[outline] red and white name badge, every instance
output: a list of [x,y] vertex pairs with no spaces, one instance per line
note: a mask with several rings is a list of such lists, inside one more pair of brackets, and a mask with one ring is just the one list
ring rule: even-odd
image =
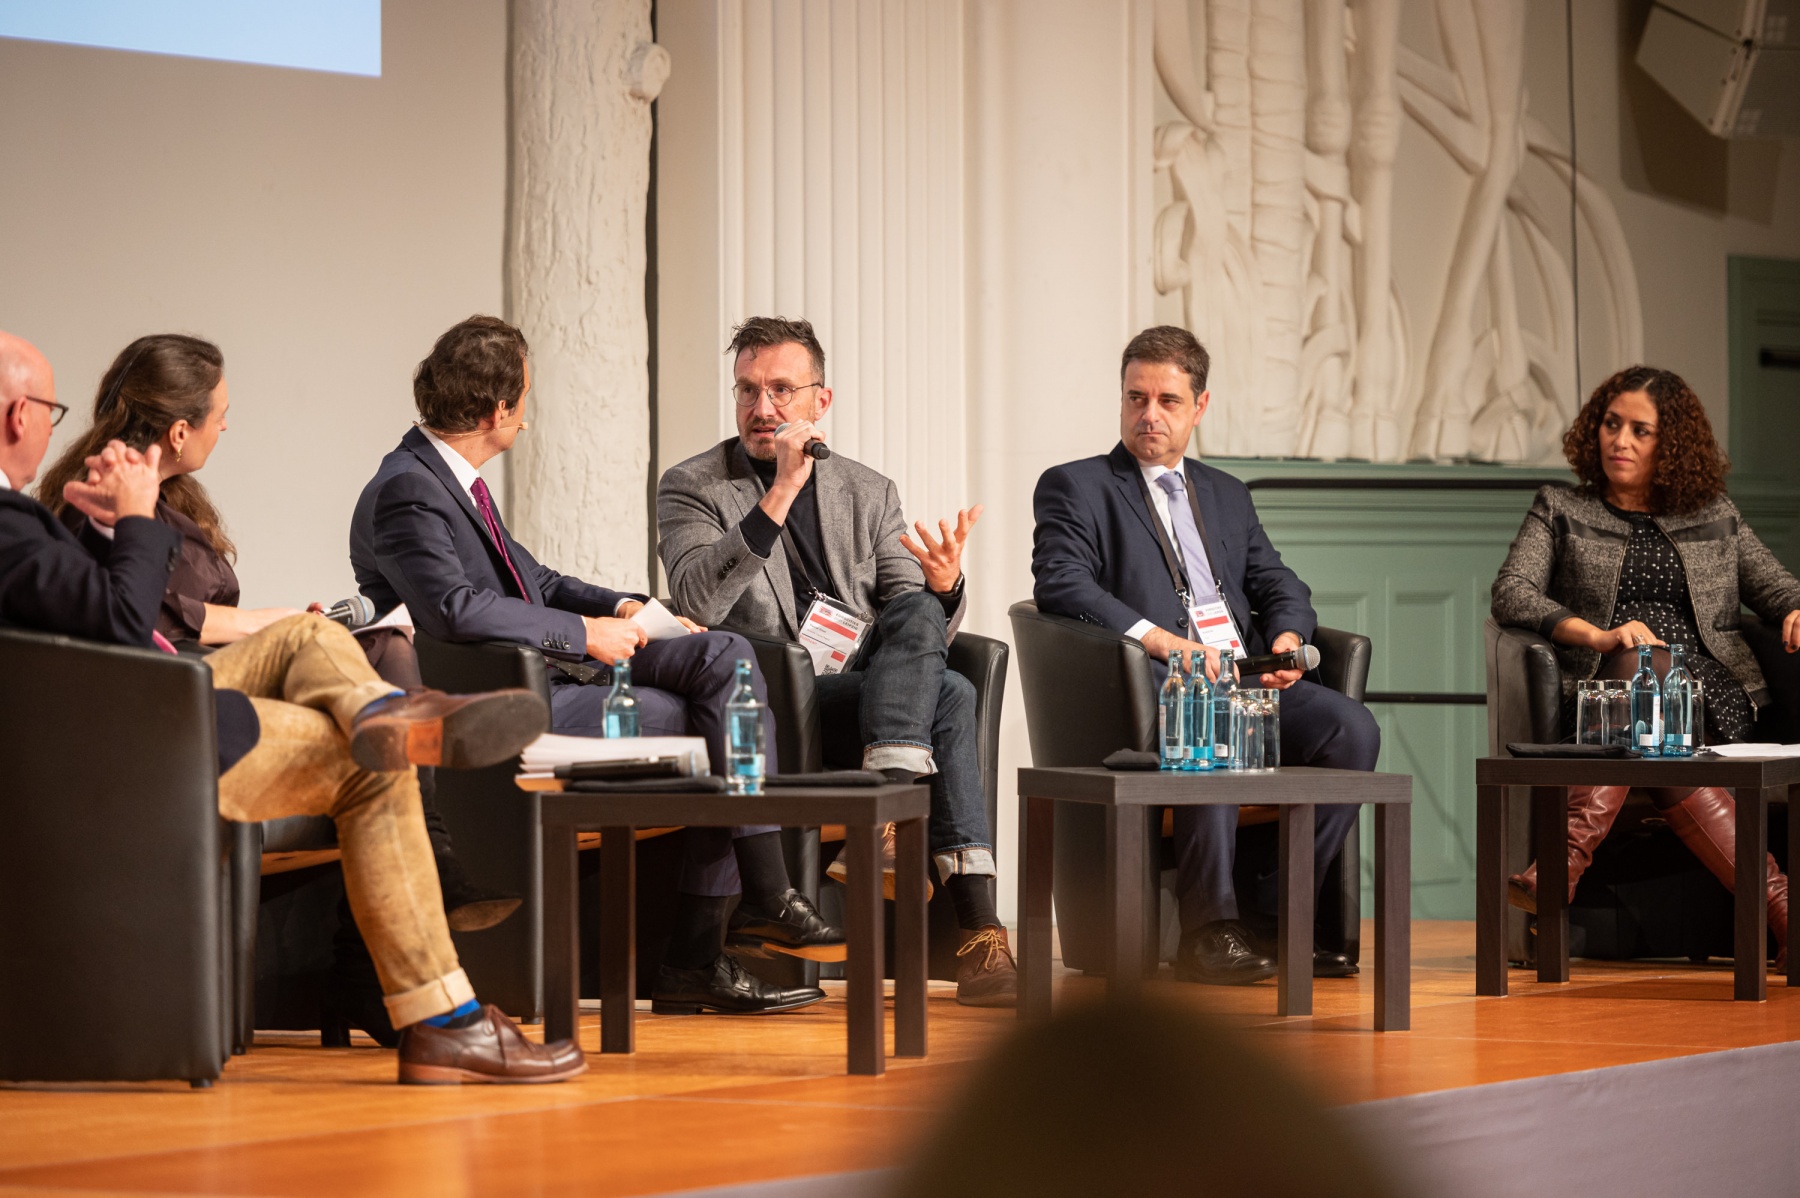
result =
[[1225,603],[1221,600],[1189,606],[1189,617],[1193,630],[1193,637],[1208,647],[1221,651],[1231,648],[1235,655],[1242,657],[1244,649]]
[[867,622],[826,599],[820,598],[814,601],[809,608],[800,630],[799,641],[809,651],[816,675],[829,675],[841,672],[848,667],[867,631]]

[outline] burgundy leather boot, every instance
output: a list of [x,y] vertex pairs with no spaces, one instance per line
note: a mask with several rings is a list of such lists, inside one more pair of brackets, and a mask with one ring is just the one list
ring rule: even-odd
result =
[[[1629,788],[1617,786],[1599,787],[1580,786],[1567,788],[1568,832],[1568,901],[1572,902],[1578,881],[1591,862],[1595,851],[1609,831],[1625,801]],[[1536,914],[1537,871],[1535,863],[1520,874],[1508,878],[1508,901],[1517,908]]]
[[[1698,788],[1676,805],[1663,809],[1661,814],[1686,846],[1728,890],[1735,890],[1735,802],[1726,790],[1715,787]],[[1767,918],[1778,944],[1777,969],[1785,969],[1787,953],[1788,882],[1773,856],[1767,858],[1768,899]]]

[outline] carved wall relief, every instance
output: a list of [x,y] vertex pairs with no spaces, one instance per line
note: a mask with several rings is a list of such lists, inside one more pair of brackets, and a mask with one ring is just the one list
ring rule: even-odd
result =
[[[1182,319],[1214,352],[1213,409],[1199,434],[1203,452],[1225,455],[1407,460],[1551,462],[1577,399],[1569,202],[1572,166],[1565,143],[1530,113],[1524,81],[1526,0],[1434,0],[1430,53],[1401,43],[1401,0],[1154,0],[1154,60],[1161,89],[1154,161],[1168,191],[1154,227],[1154,275],[1159,293],[1179,296]],[[1610,369],[1642,356],[1642,318],[1631,257],[1610,200],[1578,172],[1573,180],[1582,260],[1601,268],[1584,276],[1588,345],[1603,345]],[[1426,213],[1438,221],[1453,214],[1454,235],[1426,262],[1414,251],[1397,267],[1396,242]],[[1446,187],[1440,171],[1408,167],[1399,150],[1409,121],[1464,185]],[[1409,312],[1402,290],[1433,297]]]

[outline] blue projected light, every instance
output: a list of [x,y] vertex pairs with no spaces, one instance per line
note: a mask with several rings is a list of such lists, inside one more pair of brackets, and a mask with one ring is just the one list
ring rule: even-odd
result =
[[381,0],[0,0],[0,36],[89,46],[370,76],[381,74]]

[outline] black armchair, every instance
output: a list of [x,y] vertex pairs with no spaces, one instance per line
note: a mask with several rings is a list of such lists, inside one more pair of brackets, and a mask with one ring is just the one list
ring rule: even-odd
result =
[[[1033,763],[1039,767],[1096,766],[1119,748],[1153,751],[1157,718],[1157,695],[1149,657],[1139,643],[1103,627],[1040,612],[1034,602],[1023,601],[1008,610],[1017,644]],[[1055,907],[1064,963],[1073,969],[1100,970],[1107,933],[1104,921],[1103,811],[1090,805],[1058,803],[1054,819]],[[1317,942],[1357,960],[1360,948],[1360,874],[1358,837],[1353,830],[1324,880],[1314,928]],[[1320,650],[1319,681],[1353,699],[1363,699],[1373,647],[1368,636],[1320,627],[1311,642]],[[1165,955],[1173,939],[1166,928],[1147,948],[1147,954]],[[1240,821],[1240,839],[1256,816],[1247,809]],[[1158,820],[1159,843],[1168,825],[1153,811],[1146,817]],[[1149,928],[1160,926],[1155,912],[1147,912]]]
[[8,748],[0,758],[0,802],[8,827],[0,842],[0,962],[0,1022],[29,1033],[0,1036],[0,1079],[17,1081],[184,1080],[204,1087],[219,1075],[234,1039],[233,887],[227,871],[231,840],[218,813],[213,681],[203,663],[161,653],[5,629],[0,632],[0,721]]
[[[750,642],[765,679],[777,726],[777,746],[783,772],[815,772],[824,768],[815,676],[809,653],[795,641],[739,632]],[[1000,723],[1010,649],[1004,642],[967,632],[957,632],[948,650],[948,668],[966,677],[975,688],[982,782],[990,829],[996,828]],[[955,979],[958,927],[948,893],[940,888],[930,902],[928,920],[930,946],[929,977],[948,980]],[[784,848],[797,888],[819,900],[823,854],[818,829],[788,829],[784,834]],[[790,967],[792,984],[811,983],[817,966],[802,962]],[[842,921],[835,891],[822,901],[826,918]]]
[[[1648,797],[1633,791],[1582,882],[1570,911],[1572,941],[1576,954],[1599,957],[1732,955],[1731,905],[1727,894],[1661,824]],[[1562,672],[1552,643],[1534,631],[1500,625],[1490,617],[1484,627],[1487,675],[1488,752],[1498,756],[1508,743],[1558,743],[1564,739]],[[1758,741],[1790,743],[1800,739],[1800,672],[1782,646],[1779,632],[1746,613],[1739,627],[1769,681],[1775,701],[1761,712],[1753,736]],[[1507,873],[1523,871],[1532,859],[1531,803],[1508,804]],[[1527,914],[1508,908],[1508,960],[1528,964],[1536,957]],[[1770,836],[1778,853],[1784,838]]]

